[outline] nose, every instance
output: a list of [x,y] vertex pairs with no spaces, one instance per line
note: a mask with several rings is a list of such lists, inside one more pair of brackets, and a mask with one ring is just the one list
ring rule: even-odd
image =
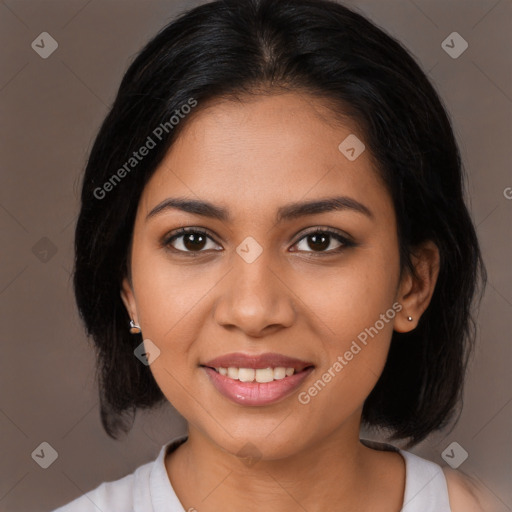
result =
[[229,329],[238,329],[251,337],[262,337],[274,331],[291,326],[295,320],[296,312],[294,305],[294,295],[282,272],[272,268],[272,263],[264,251],[253,263],[248,263],[236,255],[232,270],[227,275],[218,291],[219,295],[215,305],[214,318],[219,325]]

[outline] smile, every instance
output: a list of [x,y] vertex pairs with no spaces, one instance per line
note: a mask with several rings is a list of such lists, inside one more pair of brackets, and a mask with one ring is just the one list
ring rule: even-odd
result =
[[314,364],[297,359],[277,354],[246,355],[238,353],[219,357],[200,365],[217,391],[223,396],[238,404],[250,406],[260,406],[272,404],[282,400],[292,394],[303,382],[314,369]]

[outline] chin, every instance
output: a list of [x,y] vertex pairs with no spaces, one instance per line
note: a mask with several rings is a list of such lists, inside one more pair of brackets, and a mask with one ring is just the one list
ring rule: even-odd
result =
[[296,432],[285,428],[283,425],[279,426],[279,421],[273,421],[270,423],[267,422],[263,424],[259,421],[257,426],[253,423],[251,427],[247,427],[246,423],[238,425],[236,429],[232,430],[228,433],[221,429],[214,432],[206,432],[211,441],[215,443],[221,449],[237,457],[254,461],[259,460],[271,460],[284,459],[294,455],[301,450],[302,444],[307,442],[301,438],[304,429],[297,427]]

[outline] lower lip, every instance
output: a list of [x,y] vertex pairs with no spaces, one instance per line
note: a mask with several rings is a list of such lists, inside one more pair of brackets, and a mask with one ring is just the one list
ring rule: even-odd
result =
[[292,394],[302,383],[312,371],[313,367],[292,375],[292,376],[266,383],[250,382],[243,382],[231,379],[218,373],[214,370],[208,367],[202,367],[206,372],[211,382],[220,393],[227,398],[238,404],[252,406],[260,406],[274,403]]

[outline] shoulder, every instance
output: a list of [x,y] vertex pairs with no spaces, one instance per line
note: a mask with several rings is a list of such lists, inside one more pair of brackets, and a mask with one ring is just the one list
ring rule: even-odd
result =
[[151,502],[148,486],[150,472],[153,462],[140,465],[134,472],[114,481],[107,481],[102,483],[90,491],[82,495],[52,512],[98,512],[99,510],[107,512],[124,512],[132,510],[135,502],[147,504]]
[[133,474],[120,479],[116,481],[104,482],[92,490],[82,495],[52,512],[95,512],[99,510],[108,510],[111,512],[120,512],[124,510],[129,510],[132,505],[131,487],[133,484]]
[[491,512],[485,503],[483,489],[481,485],[474,479],[458,471],[448,468],[443,468],[443,472],[445,476],[447,485],[450,504],[452,512]]

